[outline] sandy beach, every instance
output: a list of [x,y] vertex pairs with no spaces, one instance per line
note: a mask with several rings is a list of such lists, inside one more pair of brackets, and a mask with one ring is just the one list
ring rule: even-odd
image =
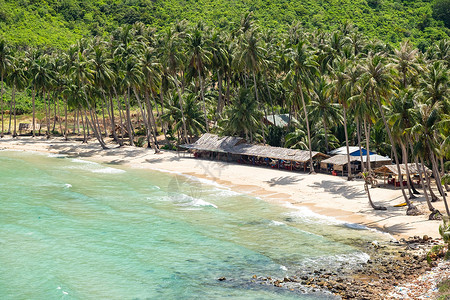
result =
[[[291,206],[292,210],[298,207],[306,207],[318,214],[329,216],[346,222],[359,224],[387,232],[397,239],[413,236],[420,236],[427,235],[435,238],[439,237],[438,230],[440,221],[428,221],[429,214],[424,196],[420,195],[413,202],[424,213],[419,216],[406,216],[406,207],[393,207],[403,201],[400,189],[391,187],[379,187],[370,189],[373,200],[376,204],[386,206],[388,211],[374,211],[369,205],[362,180],[347,181],[345,177],[333,176],[319,173],[314,175],[267,168],[191,158],[188,154],[169,151],[163,151],[159,154],[154,154],[153,150],[126,146],[119,148],[111,143],[109,150],[103,150],[93,139],[87,145],[75,140],[65,141],[61,138],[27,137],[4,137],[0,142],[0,150],[33,151],[64,154],[104,163],[125,166],[135,168],[174,172],[205,178],[226,186],[237,192],[247,193],[276,204]],[[440,212],[445,212],[443,201],[432,203]]]

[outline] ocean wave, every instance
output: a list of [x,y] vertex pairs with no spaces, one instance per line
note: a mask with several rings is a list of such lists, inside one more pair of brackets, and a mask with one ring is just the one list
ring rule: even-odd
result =
[[67,184],[64,185],[65,188],[71,188],[72,186],[72,185],[67,183]]

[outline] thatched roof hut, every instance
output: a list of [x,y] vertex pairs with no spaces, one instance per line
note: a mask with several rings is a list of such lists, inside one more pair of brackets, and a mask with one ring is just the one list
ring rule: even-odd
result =
[[[374,170],[375,174],[391,175],[398,176],[398,172],[397,167],[396,165],[384,165]],[[420,174],[419,170],[417,170],[416,164],[410,163],[409,165],[408,163],[408,168],[411,175],[413,175]],[[406,169],[405,164],[400,164],[401,175],[406,175]],[[433,173],[430,169],[425,166],[424,167],[425,171],[429,174]],[[419,168],[423,168],[421,164],[419,164]]]
[[225,153],[229,153],[231,149],[235,146],[240,144],[245,143],[245,140],[239,137],[235,137],[227,136],[222,137],[212,134],[206,133],[198,140],[192,144],[185,144],[180,146],[186,149],[191,149],[205,151],[209,151]]
[[[302,150],[268,146],[247,144],[245,143],[234,147],[231,149],[230,153],[235,154],[246,155],[250,156],[265,157],[275,159],[279,159],[283,160],[301,162],[307,162],[310,158],[310,154],[308,150]],[[320,152],[312,151],[312,155],[313,159],[321,160],[327,158],[328,156]]]
[[[199,140],[192,144],[181,145],[181,147],[191,150],[207,151],[251,156],[269,158],[277,160],[283,160],[299,162],[307,162],[310,156],[308,150],[301,150],[251,144],[246,143],[244,139],[237,137],[228,137],[230,136],[221,137],[212,134],[206,133]],[[329,157],[325,154],[314,151],[312,151],[313,160],[321,160]]]

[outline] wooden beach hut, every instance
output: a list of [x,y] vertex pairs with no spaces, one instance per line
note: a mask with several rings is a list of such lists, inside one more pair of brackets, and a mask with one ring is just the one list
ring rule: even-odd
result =
[[[216,159],[224,159],[225,156],[227,161],[231,159],[238,162],[256,165],[264,165],[276,168],[281,168],[293,170],[302,170],[306,171],[309,166],[310,155],[308,150],[301,150],[250,144],[240,137],[231,137],[227,136],[221,137],[207,133],[194,143],[181,145],[180,147],[187,149],[196,157],[200,157]],[[316,151],[312,151],[313,163],[318,166],[321,160],[328,158],[328,155]]]
[[[383,176],[384,184],[392,184],[395,186],[400,186],[398,170],[396,165],[384,165],[374,170],[375,174]],[[417,179],[417,183],[420,184],[423,180],[420,175],[421,171],[417,169],[417,165],[409,162],[408,167],[411,177],[415,177]],[[425,166],[418,164],[420,169],[430,175],[433,174],[431,170]],[[406,176],[406,168],[405,164],[400,164],[401,176]],[[403,184],[406,185],[406,181],[404,181]]]

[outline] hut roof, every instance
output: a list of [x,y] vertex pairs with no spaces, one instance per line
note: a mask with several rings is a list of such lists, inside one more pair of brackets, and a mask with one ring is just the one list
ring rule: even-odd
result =
[[[309,160],[310,155],[308,150],[302,150],[260,145],[253,145],[245,143],[239,145],[232,148],[231,153],[236,154],[253,156],[264,157],[275,159],[289,160],[290,161],[305,162]],[[320,152],[312,151],[312,158],[327,158],[328,156]]]
[[[198,140],[192,144],[181,145],[181,147],[188,149],[192,149],[204,151],[208,151],[228,153],[240,155],[245,155],[263,157],[301,162],[305,162],[309,160],[309,151],[277,147],[250,144],[246,143],[244,139],[237,137],[221,137],[212,134],[206,133]],[[320,152],[312,151],[313,158],[328,158],[328,156]]]
[[[322,161],[323,163],[327,163],[337,165],[344,165],[348,163],[347,155],[336,155]],[[375,154],[371,154],[373,155],[370,155],[370,161],[373,162],[381,162],[379,161],[390,162],[391,158]],[[357,156],[351,156],[350,154],[350,161],[361,161],[361,157],[359,155]],[[363,162],[367,162],[367,156],[363,156]]]
[[[271,115],[267,115],[267,117],[264,117],[267,122],[271,124],[276,124],[277,127],[284,127],[288,126],[289,122],[289,114],[274,114],[276,115],[269,114]],[[293,123],[297,123],[298,122],[292,115],[291,118],[290,116],[292,124]]]
[[[336,165],[344,165],[348,163],[348,160],[347,155],[336,155],[322,161],[320,162],[324,163]],[[354,156],[350,156],[350,161],[355,161],[361,159],[358,157]]]
[[[374,170],[375,173],[382,174],[392,174],[398,176],[398,172],[397,167],[396,165],[384,165]],[[410,163],[408,166],[410,174],[419,174],[419,170],[417,170],[416,164]],[[406,171],[405,164],[400,164],[401,175],[406,175]],[[431,170],[424,166],[424,170],[425,169],[427,173],[432,174]],[[419,164],[419,168],[423,168],[421,164]]]
[[180,146],[187,149],[193,149],[206,151],[225,152],[230,152],[231,148],[241,143],[245,143],[245,140],[239,137],[235,137],[227,136],[222,137],[212,134],[206,133],[198,140],[192,144],[185,144]]

